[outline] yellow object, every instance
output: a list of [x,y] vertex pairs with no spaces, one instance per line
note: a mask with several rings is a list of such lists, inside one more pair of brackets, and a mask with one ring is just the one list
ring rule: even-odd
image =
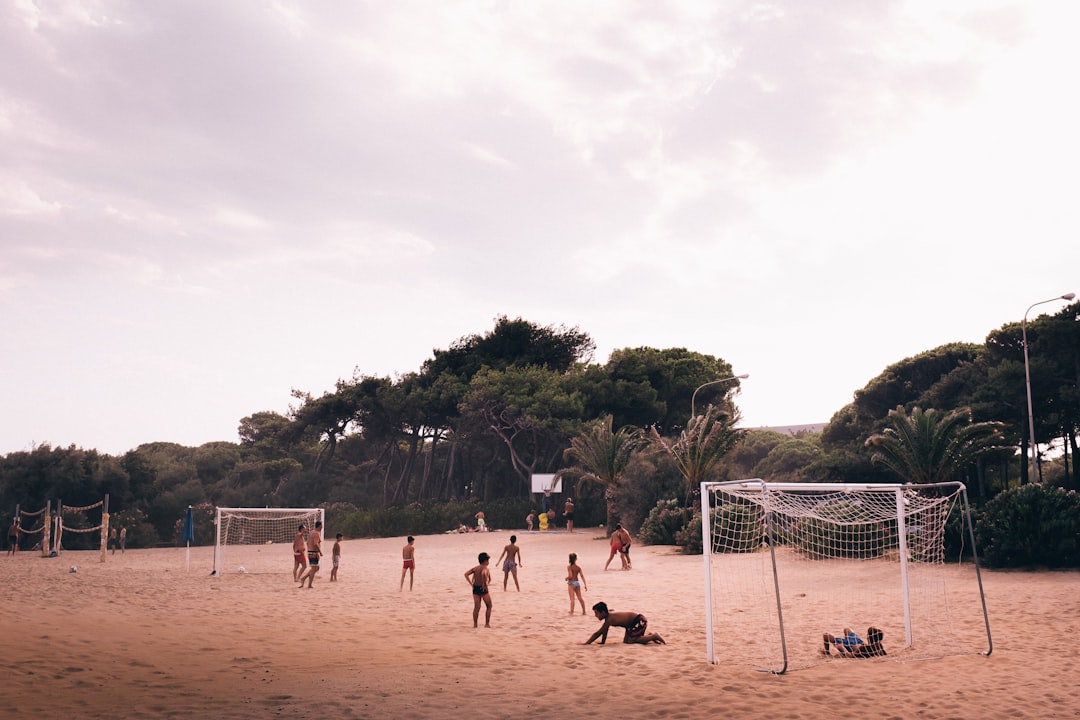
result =
[[539,529],[542,531],[548,531],[548,518],[545,512],[539,515]]

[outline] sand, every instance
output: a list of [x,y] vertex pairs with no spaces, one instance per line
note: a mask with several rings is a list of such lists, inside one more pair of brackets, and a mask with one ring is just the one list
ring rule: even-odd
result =
[[[974,654],[915,662],[837,660],[778,676],[745,667],[705,663],[702,559],[676,554],[673,548],[635,545],[632,571],[602,570],[608,553],[601,529],[579,529],[575,532],[517,533],[524,563],[519,573],[521,592],[502,590],[502,572],[493,566],[510,532],[417,537],[415,589],[399,591],[401,538],[345,540],[339,582],[329,583],[329,562],[309,591],[292,584],[289,546],[264,546],[248,559],[234,557],[222,577],[210,577],[212,548],[192,548],[187,571],[185,549],[131,549],[101,562],[97,552],[69,552],[50,560],[28,551],[0,559],[3,651],[0,703],[7,718],[56,718],[468,718],[587,717],[610,718],[1080,718],[1075,669],[1080,621],[1080,574],[1073,572],[983,572],[995,648],[990,657]],[[571,616],[564,578],[568,552],[577,552],[588,583],[587,604],[603,600],[614,608],[643,612],[668,645],[623,645],[618,631],[603,646],[582,644],[600,624],[590,613]],[[470,589],[463,575],[481,550],[493,554],[492,628],[472,628]],[[236,573],[233,564],[246,563],[246,574]]]

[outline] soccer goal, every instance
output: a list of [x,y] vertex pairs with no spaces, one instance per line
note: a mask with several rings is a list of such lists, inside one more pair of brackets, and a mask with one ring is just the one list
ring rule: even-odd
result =
[[[913,659],[992,652],[992,641],[965,487],[961,482],[930,485],[773,483],[752,479],[701,485],[707,662],[741,664],[777,673],[825,662],[863,662],[824,655],[824,633],[839,635],[848,627],[864,639],[870,626],[882,629],[888,658]],[[946,536],[960,546],[959,558],[946,562]]]
[[293,570],[291,544],[299,525],[303,524],[309,531],[313,529],[316,521],[323,523],[323,537],[326,538],[325,511],[320,508],[232,508],[216,507],[215,528],[214,575],[219,576],[224,572],[266,573],[281,572],[287,573]]

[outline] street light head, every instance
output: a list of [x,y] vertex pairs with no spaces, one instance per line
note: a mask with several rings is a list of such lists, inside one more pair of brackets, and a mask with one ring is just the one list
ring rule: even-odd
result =
[[1075,297],[1075,293],[1070,292],[1060,297],[1063,299],[1069,301],[1073,300]]
[[742,374],[735,376],[738,379],[747,379],[751,376],[747,373],[746,374]]

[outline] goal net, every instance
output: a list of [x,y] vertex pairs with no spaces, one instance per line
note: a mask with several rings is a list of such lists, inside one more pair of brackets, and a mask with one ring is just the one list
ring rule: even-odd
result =
[[[891,659],[916,659],[992,651],[992,643],[964,484],[955,482],[931,485],[772,483],[756,479],[701,485],[706,617],[707,661],[746,665],[777,673],[825,662],[866,662],[838,656],[837,646],[830,644],[830,656],[824,655],[826,632],[838,637],[849,627],[865,642],[870,626],[885,633],[882,644]],[[946,536],[959,545],[958,559],[946,561]]]
[[214,575],[219,576],[225,572],[266,573],[290,573],[293,567],[291,545],[299,525],[303,524],[308,531],[313,530],[316,521],[323,523],[323,537],[326,538],[325,511],[320,508],[231,508],[217,507],[215,525]]

